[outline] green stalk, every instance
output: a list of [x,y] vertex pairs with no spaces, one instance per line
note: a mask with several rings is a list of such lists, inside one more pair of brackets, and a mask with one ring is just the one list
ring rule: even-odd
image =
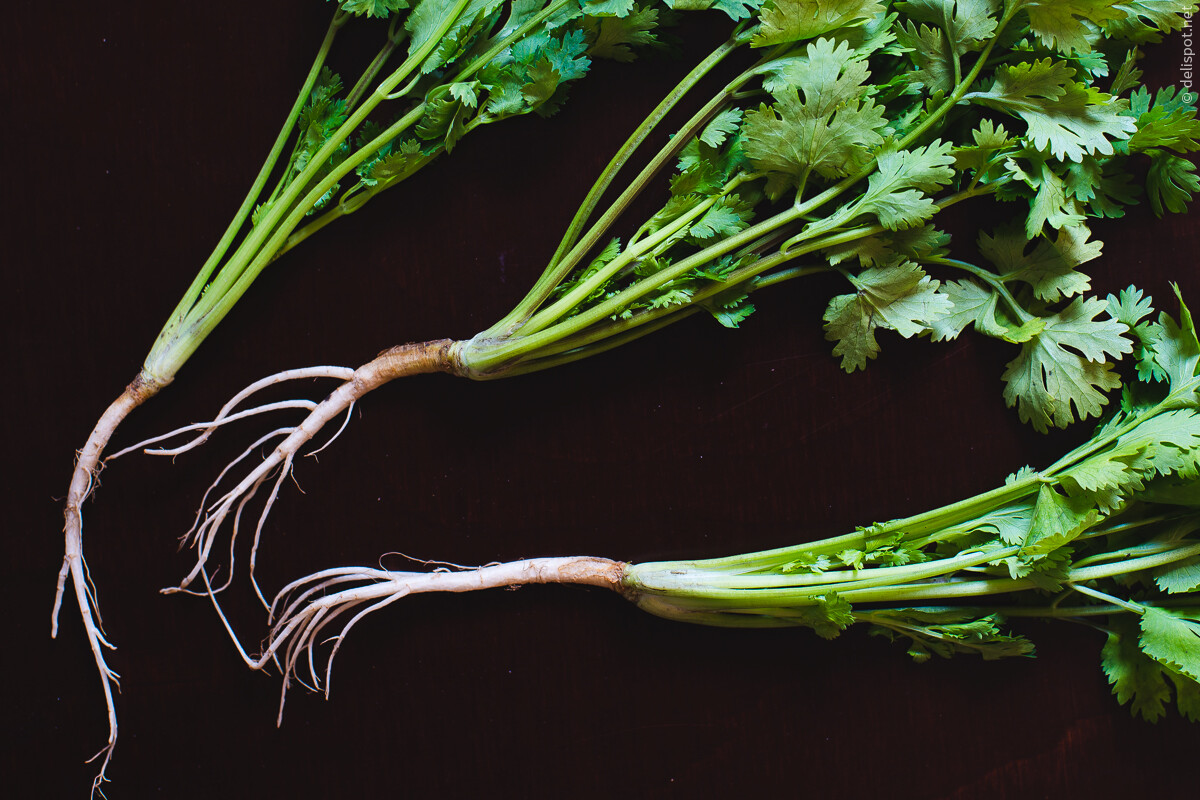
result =
[[[252,212],[270,175],[274,169],[327,58],[336,34],[348,17],[339,10],[334,16],[298,96],[254,181],[226,230],[175,308],[152,346],[146,364],[154,363],[156,350],[175,339],[188,318],[189,313],[203,293],[213,272]],[[173,379],[176,369],[157,369],[146,366],[142,372],[143,379],[166,385]]]
[[525,331],[525,323],[606,233],[633,201],[688,140],[697,133],[728,99],[736,87],[749,80],[750,74],[746,73],[731,82],[689,119],[671,139],[648,163],[593,225],[585,237],[580,240],[581,230],[620,171],[663,119],[698,83],[740,45],[732,36],[685,76],[650,113],[618,150],[591,188],[574,216],[547,267],[524,298],[504,317],[480,336],[485,339],[512,333],[515,327]]
[[384,143],[420,119],[424,106],[419,104],[378,138],[341,163],[322,181],[302,195],[314,175],[323,168],[333,154],[395,88],[417,70],[453,25],[471,0],[459,0],[432,36],[381,83],[314,155],[305,170],[290,184],[243,241],[238,250],[198,296],[182,312],[178,322],[156,340],[145,363],[144,372],[159,381],[170,379],[232,308],[274,256],[309,209],[334,185]]

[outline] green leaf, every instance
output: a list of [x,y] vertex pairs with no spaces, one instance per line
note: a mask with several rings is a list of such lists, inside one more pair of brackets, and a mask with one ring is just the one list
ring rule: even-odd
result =
[[776,103],[745,112],[744,152],[756,169],[782,174],[790,184],[802,185],[811,171],[828,178],[844,177],[870,161],[870,151],[884,142],[879,130],[885,125],[884,110],[865,98],[867,73],[864,62],[850,58],[848,44],[822,39],[807,46],[808,59],[791,70],[788,77],[795,82],[774,94]]
[[752,47],[766,47],[814,38],[850,26],[860,25],[885,13],[884,5],[874,0],[772,0],[762,9],[760,27],[751,41]]
[[1086,529],[1095,523],[1098,517],[1097,512],[1088,502],[1066,497],[1049,484],[1043,484],[1039,489],[1033,510],[1031,527],[1022,545],[1020,556],[1026,560],[1035,560],[1047,556],[1074,539]]
[[908,53],[917,68],[906,73],[903,78],[910,91],[931,94],[939,92],[948,93],[954,89],[956,56],[941,28],[918,25],[909,20],[905,26],[896,25],[895,32],[897,41]]
[[1012,140],[1003,125],[994,124],[990,119],[984,119],[972,133],[974,144],[954,147],[955,169],[961,172],[970,171],[979,173],[987,168],[998,153],[1008,148]]
[[1125,215],[1125,206],[1138,203],[1139,188],[1134,184],[1132,175],[1120,168],[1122,163],[1116,159],[1099,159],[1086,155],[1080,162],[1068,163],[1063,178],[1067,198],[1085,204],[1090,215],[1101,217],[1118,218]]
[[1131,712],[1153,723],[1163,716],[1165,703],[1170,700],[1170,688],[1165,679],[1164,672],[1160,665],[1143,653],[1139,645],[1137,623],[1125,616],[1111,619],[1111,630],[1102,651],[1102,667],[1120,704],[1132,703]]
[[1110,294],[1107,298],[1109,315],[1129,328],[1135,342],[1134,356],[1136,360],[1139,380],[1147,383],[1166,380],[1167,374],[1155,359],[1155,344],[1162,336],[1163,332],[1160,325],[1144,321],[1153,312],[1152,299],[1134,286],[1130,286],[1117,296]]
[[1197,6],[1194,0],[1119,0],[1114,7],[1124,13],[1122,17],[1103,26],[1105,34],[1111,37],[1140,43],[1161,41],[1162,35],[1182,29],[1189,24],[1190,16],[1196,12]]
[[1167,674],[1175,685],[1177,706],[1182,716],[1193,722],[1200,722],[1200,682],[1175,672],[1171,672]]
[[969,324],[981,333],[996,338],[1005,338],[1009,328],[997,320],[997,306],[999,298],[996,292],[972,280],[948,281],[942,284],[941,291],[949,301],[948,311],[931,323],[932,337],[936,341],[956,338]]
[[581,4],[584,14],[593,17],[626,17],[634,10],[636,0],[583,0]]
[[1006,634],[999,628],[1002,618],[996,614],[975,618],[976,610],[950,608],[936,610],[914,609],[892,609],[868,612],[873,620],[879,620],[871,632],[894,640],[898,634],[910,639],[909,655],[919,663],[926,661],[934,654],[947,659],[957,653],[970,653],[979,655],[985,660],[994,660],[1005,657],[1033,655],[1034,646],[1023,637]]
[[930,279],[920,267],[910,261],[895,266],[869,269],[850,279],[858,290],[855,294],[842,295],[831,299],[824,315],[826,339],[837,342],[832,353],[842,358],[842,368],[849,372],[865,367],[867,360],[877,357],[879,347],[875,338],[875,329],[880,328],[895,330],[906,338],[923,332],[950,307],[948,300],[937,291],[939,283]]
[[1068,53],[1073,51],[1086,52],[1090,50],[1093,27],[1122,18],[1124,14],[1113,8],[1120,0],[1016,0],[1015,4],[1028,10],[1030,29],[1046,47]]
[[1169,594],[1196,592],[1200,591],[1200,556],[1195,556],[1184,560],[1163,566],[1154,572],[1154,580],[1159,589]]
[[1117,388],[1121,381],[1105,358],[1132,352],[1132,344],[1122,336],[1127,326],[1111,319],[1094,319],[1107,307],[1103,300],[1076,298],[1066,309],[1045,319],[1045,327],[1022,346],[1021,354],[1007,365],[1003,378],[1006,382],[1004,396],[1009,406],[1017,406],[1022,421],[1031,422],[1038,431],[1046,431],[1052,424],[1063,428],[1074,421],[1076,413],[1082,419],[1099,414],[1107,400],[1101,392]]
[[896,7],[913,19],[936,26],[943,32],[953,53],[958,55],[981,48],[983,41],[989,39],[994,35],[997,23],[996,17],[1001,5],[1000,0],[908,0],[908,2],[897,3]]
[[855,622],[855,617],[852,610],[851,604],[836,593],[831,591],[823,596],[817,598],[817,607],[824,618],[812,626],[819,636],[826,639],[836,638],[841,632]]
[[1140,644],[1142,651],[1169,670],[1186,676],[1194,681],[1200,680],[1200,610],[1162,609],[1145,605],[1140,621]]
[[1155,214],[1161,217],[1165,212],[1180,213],[1186,211],[1187,203],[1191,201],[1193,193],[1200,189],[1200,180],[1195,173],[1196,167],[1189,160],[1164,151],[1153,151],[1146,182],[1150,204]]
[[1200,120],[1196,119],[1196,108],[1191,104],[1181,101],[1183,97],[1195,98],[1194,94],[1185,91],[1177,96],[1174,86],[1158,90],[1151,104],[1149,91],[1141,85],[1131,95],[1131,112],[1137,115],[1137,129],[1127,143],[1130,152],[1145,152],[1155,148],[1167,148],[1180,153],[1192,152],[1200,148]]
[[[421,66],[422,73],[427,74],[439,69],[443,69],[456,60],[462,57],[483,34],[494,25],[504,0],[470,0],[466,7],[442,36],[437,46]],[[440,24],[441,19],[428,22],[432,29],[436,31],[436,24]],[[444,8],[448,14],[450,6]]]
[[666,0],[667,6],[672,9],[682,11],[703,10],[714,8],[722,11],[727,14],[729,18],[735,21],[746,19],[762,5],[762,0]]
[[369,165],[369,171],[362,175],[364,182],[369,185],[414,171],[423,163],[432,157],[433,153],[424,153],[416,139],[410,139],[402,142],[398,148]]
[[998,268],[1002,279],[1006,282],[1018,280],[1029,284],[1039,299],[1051,302],[1083,293],[1090,288],[1090,277],[1075,270],[1077,266],[1101,256],[1102,242],[1088,240],[1090,232],[1085,225],[1063,226],[1054,242],[1043,237],[1038,239],[1032,250],[1026,254],[1027,242],[1021,232],[1007,229],[992,236],[982,232],[979,239],[980,252]]
[[741,203],[737,194],[720,198],[695,222],[688,228],[687,237],[690,242],[703,246],[716,240],[730,236],[742,230],[747,226],[753,209]]
[[[408,52],[410,56],[418,51],[436,35],[459,0],[419,0],[405,20],[405,28],[409,33],[410,39]],[[464,12],[460,17],[465,16]]]
[[883,226],[891,230],[910,228],[920,225],[936,213],[937,207],[927,194],[950,182],[954,178],[952,144],[936,140],[929,145],[909,150],[883,150],[876,155],[876,171],[869,176],[867,190],[849,209],[853,216],[873,214]]
[[[1189,310],[1180,297],[1180,320],[1178,324],[1165,312],[1160,313],[1159,322],[1159,333],[1153,345],[1154,359],[1166,376],[1173,391],[1177,391],[1193,380],[1200,370],[1200,343]],[[1190,399],[1193,403],[1197,395],[1193,391]],[[1178,297],[1179,293],[1178,287],[1174,287]]]
[[734,136],[739,130],[742,118],[742,109],[733,108],[722,111],[709,123],[698,137],[700,141],[714,148],[722,146],[728,137]]
[[1076,201],[1068,194],[1066,182],[1051,167],[1045,159],[1031,155],[1032,170],[1026,170],[1013,159],[1006,160],[1005,165],[1010,174],[1035,190],[1025,222],[1026,239],[1033,239],[1041,235],[1047,222],[1054,230],[1082,223],[1084,218]]
[[298,116],[299,141],[293,167],[296,172],[302,172],[307,168],[311,160],[346,120],[345,101],[335,96],[342,91],[341,77],[324,66],[310,94],[308,103]]
[[1141,56],[1140,50],[1136,47],[1131,47],[1127,52],[1124,60],[1110,84],[1109,90],[1111,94],[1119,96],[1138,85],[1142,77],[1142,71],[1137,67],[1137,63]]
[[338,4],[342,10],[357,16],[384,18],[395,12],[409,7],[407,0],[338,0]]
[[1136,121],[1123,113],[1129,103],[1074,81],[1075,70],[1066,63],[1042,59],[1035,61],[1002,66],[996,70],[994,81],[989,91],[970,93],[969,98],[1020,117],[1028,126],[1027,139],[1038,151],[1050,154],[1061,160],[1079,161],[1085,154],[1111,155],[1114,151],[1112,141],[1127,139],[1136,129]]
[[587,36],[587,52],[589,56],[623,62],[633,61],[636,57],[634,49],[651,46],[658,42],[653,30],[659,25],[658,8],[645,8],[635,8],[624,17],[585,17],[581,24]]
[[735,329],[756,310],[755,306],[748,302],[748,295],[736,292],[729,294],[722,294],[705,303],[704,306],[720,324],[725,327]]

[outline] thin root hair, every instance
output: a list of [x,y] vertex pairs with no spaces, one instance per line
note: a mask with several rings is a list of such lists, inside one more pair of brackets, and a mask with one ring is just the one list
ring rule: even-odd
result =
[[[108,456],[105,461],[112,460],[135,450],[143,449],[147,454],[169,456],[179,455],[203,444],[217,428],[234,421],[273,411],[300,408],[310,412],[319,404],[308,400],[290,400],[267,404],[235,413],[231,412],[244,400],[265,389],[291,380],[328,378],[345,381],[353,377],[354,369],[330,365],[281,371],[261,379],[245,387],[226,403],[212,421],[187,425],[137,443]],[[183,434],[198,430],[203,432],[196,438],[176,448],[144,449],[149,445],[175,438]]]

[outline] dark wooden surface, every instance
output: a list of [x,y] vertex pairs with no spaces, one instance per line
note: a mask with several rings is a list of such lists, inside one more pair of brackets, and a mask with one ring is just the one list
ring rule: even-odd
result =
[[[736,797],[767,790],[778,796],[938,798],[1148,796],[1193,785],[1197,730],[1173,715],[1150,726],[1116,705],[1098,665],[1102,635],[1080,625],[1022,626],[1040,647],[1036,660],[911,663],[900,649],[852,630],[832,644],[803,631],[719,631],[658,621],[603,591],[561,586],[403,601],[361,623],[340,654],[330,702],[295,690],[281,729],[274,727],[279,679],[244,670],[205,600],[157,594],[189,568],[176,546],[209,479],[246,441],[252,426],[228,431],[176,463],[134,455],[111,464],[86,512],[86,550],[122,684],[120,741],[111,770],[110,798],[430,796]],[[1024,464],[1045,464],[1087,427],[1046,437],[1020,425],[1002,403],[1000,373],[1012,350],[970,335],[951,345],[884,337],[882,357],[862,374],[843,375],[823,338],[819,317],[837,281],[814,280],[773,290],[739,332],[697,318],[585,364],[489,385],[431,376],[392,385],[365,400],[340,441],[300,466],[268,523],[258,571],[266,589],[323,566],[375,563],[388,550],[469,565],[536,555],[592,554],[630,560],[721,555],[802,541],[939,505],[990,487]],[[5,508],[10,514],[3,541],[5,793],[15,797],[84,797],[105,731],[98,684],[77,618],[68,607],[58,641],[47,636],[60,549],[61,507],[73,456],[97,415],[136,373],[147,346],[231,215],[275,132],[326,26],[327,2],[47,6],[21,3],[0,33],[5,124]],[[120,429],[117,446],[211,415],[238,387],[279,368],[325,363],[355,365],[395,342],[472,335],[507,309],[541,270],[572,210],[611,150],[682,71],[680,60],[598,65],[558,118],[509,121],[464,141],[451,157],[308,242],[267,272],[167,390]],[[1196,224],[1137,210],[1120,223],[1097,225],[1106,254],[1090,271],[1101,294],[1135,282],[1168,306],[1172,279],[1198,303]],[[226,597],[234,623],[254,641],[262,615],[242,581]],[[726,23],[711,14],[682,28],[692,57],[716,45]],[[1155,81],[1172,80],[1183,41],[1166,41],[1149,63]]]

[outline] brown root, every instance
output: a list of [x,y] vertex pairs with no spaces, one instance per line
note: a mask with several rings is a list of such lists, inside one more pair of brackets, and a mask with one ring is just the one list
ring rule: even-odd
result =
[[[298,425],[278,429],[260,439],[225,467],[206,491],[194,525],[184,538],[197,550],[196,563],[178,586],[162,590],[166,593],[187,592],[208,595],[221,614],[215,595],[229,585],[234,571],[234,547],[242,526],[242,515],[261,487],[270,481],[271,488],[255,525],[248,573],[252,586],[265,606],[269,605],[254,579],[254,569],[265,523],[296,458],[304,447],[332,420],[349,412],[362,396],[396,378],[435,372],[457,373],[449,339],[401,346],[386,351],[356,370],[328,367],[291,371],[266,378],[247,388],[227,404],[212,422],[186,427],[154,441],[160,441],[175,434],[200,430],[202,435],[182,448],[165,451],[172,454],[200,443],[216,428],[239,418],[282,408],[305,408],[309,413]],[[238,404],[261,389],[296,377],[339,377],[343,382],[321,402],[298,400],[266,405],[240,412],[232,411]],[[232,487],[210,503],[209,498],[235,467],[265,442],[278,439],[276,446]],[[220,585],[213,585],[206,567],[227,522],[229,530],[229,569]],[[226,627],[242,658],[252,666],[259,666],[247,653],[227,622]],[[191,588],[198,580],[204,584],[199,588]]]
[[[465,592],[540,583],[569,583],[599,586],[620,592],[625,564],[607,559],[594,557],[560,557],[532,559],[457,570],[440,569],[432,572],[391,571],[371,568],[337,568],[316,573],[285,586],[272,604],[272,617],[278,616],[262,654],[246,663],[259,669],[272,662],[280,667],[283,677],[279,717],[281,723],[286,693],[292,678],[313,691],[323,691],[328,697],[334,658],[352,627],[365,616],[409,595],[431,592]],[[320,636],[330,625],[355,611],[327,641],[333,643],[321,677],[317,672],[315,652]],[[338,588],[330,594],[323,593]]]
[[84,446],[78,453],[64,509],[64,557],[58,576],[51,618],[51,637],[57,637],[59,616],[69,576],[75,593],[84,629],[101,681],[108,719],[109,733],[107,744],[90,761],[100,760],[100,769],[94,780],[92,792],[102,794],[101,785],[107,780],[105,773],[115,747],[118,725],[112,686],[118,685],[119,675],[107,664],[104,649],[116,649],[104,635],[95,588],[91,580],[83,553],[83,526],[82,505],[94,489],[104,450],[118,426],[132,411],[156,393],[161,386],[138,376],[106,410],[97,423]]

